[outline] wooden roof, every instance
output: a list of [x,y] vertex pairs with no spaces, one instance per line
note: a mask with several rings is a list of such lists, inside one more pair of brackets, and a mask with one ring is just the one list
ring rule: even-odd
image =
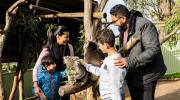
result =
[[[62,12],[79,12],[83,11],[84,1],[85,0],[39,0],[39,2],[38,6],[47,8]],[[0,0],[0,23],[4,24],[5,14],[7,10],[13,3],[17,1],[18,0]],[[32,4],[35,5],[37,0],[27,0],[28,2],[28,4]]]
[[[40,6],[49,8],[58,10],[63,11],[67,11],[65,12],[70,11],[77,11],[83,8],[83,0],[39,0],[39,4],[38,5]],[[6,9],[15,2],[18,0],[0,0],[0,7],[6,8]],[[36,4],[36,0],[27,0],[28,2],[28,3],[36,5],[34,4]]]
[[[84,4],[84,1],[82,0],[39,0],[39,2],[38,6],[47,8],[61,12],[82,12],[84,7],[83,8]],[[3,53],[1,61],[4,62],[18,61],[18,57],[17,52],[18,43],[17,42],[15,46],[15,44],[11,45],[11,49],[9,49],[6,47],[10,45],[7,44],[5,45],[3,51],[4,51],[8,52],[6,53],[3,52]],[[13,3],[17,1],[18,0],[0,0],[0,24],[5,24],[5,14],[7,10]],[[67,20],[63,21],[65,20],[61,21],[62,24],[68,27],[71,27],[72,31],[73,29],[72,33],[78,32],[79,26],[79,24],[76,24],[78,23],[71,20]],[[35,5],[36,4],[36,0],[26,0],[28,1],[28,5],[31,4]],[[72,37],[76,37],[78,36],[74,36]],[[7,42],[11,42],[13,41],[9,41]],[[39,14],[39,12],[36,13]],[[16,49],[16,50],[13,49],[17,48]],[[70,23],[72,24],[67,24]],[[75,35],[77,34],[72,34]],[[11,44],[13,43],[8,43]],[[77,30],[76,32],[75,30],[76,30]]]

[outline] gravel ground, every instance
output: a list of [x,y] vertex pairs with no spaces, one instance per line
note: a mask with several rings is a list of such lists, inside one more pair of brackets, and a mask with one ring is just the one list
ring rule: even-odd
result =
[[[164,80],[158,82],[155,94],[155,100],[180,100],[180,80],[172,81],[162,81]],[[126,88],[126,92],[127,90],[126,95],[126,99],[124,100],[131,100],[130,97],[130,95],[129,95],[127,87]]]
[[[155,100],[180,100],[180,80],[172,81],[168,81],[162,80],[158,82],[155,95]],[[83,91],[72,95],[71,96],[71,100],[87,100],[86,97],[86,90]],[[124,100],[131,100],[128,90],[127,85],[126,87],[126,99]]]

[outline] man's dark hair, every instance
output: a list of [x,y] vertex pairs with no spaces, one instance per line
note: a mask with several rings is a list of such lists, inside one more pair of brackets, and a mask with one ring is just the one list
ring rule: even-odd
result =
[[112,30],[108,29],[104,29],[100,31],[99,30],[99,34],[97,38],[97,42],[102,43],[108,43],[112,48],[114,46],[115,40],[115,36]]
[[41,61],[41,63],[45,66],[46,65],[55,64],[55,58],[53,56],[49,55],[45,56],[44,56]]
[[125,6],[121,4],[117,4],[119,5],[115,5],[115,6],[111,8],[110,13],[112,15],[118,18],[120,18],[120,16],[124,16],[128,18],[129,18],[129,11],[126,6]]

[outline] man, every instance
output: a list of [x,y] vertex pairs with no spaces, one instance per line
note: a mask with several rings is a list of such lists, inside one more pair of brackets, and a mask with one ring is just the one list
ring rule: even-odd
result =
[[139,38],[139,41],[127,52],[123,52],[122,54],[123,58],[115,59],[116,61],[115,65],[118,67],[124,67],[128,69],[128,72],[126,77],[127,83],[130,93],[132,100],[154,100],[154,95],[157,82],[160,77],[165,74],[166,70],[166,68],[163,60],[162,53],[160,48],[160,44],[158,38],[158,33],[153,23],[146,19],[141,16],[143,15],[139,12],[134,10],[128,11],[127,7],[123,6],[125,5],[118,4],[111,8],[110,12],[112,20],[114,24],[114,25],[119,26],[119,29],[121,33],[119,39],[120,37],[120,47],[123,47],[127,42],[130,38],[135,37]]

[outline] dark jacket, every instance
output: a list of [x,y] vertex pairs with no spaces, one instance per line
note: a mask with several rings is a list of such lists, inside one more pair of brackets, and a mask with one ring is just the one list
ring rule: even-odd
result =
[[[132,47],[126,55],[128,55],[126,58],[128,65],[128,72],[126,78],[128,83],[129,82],[134,86],[143,85],[141,84],[146,84],[155,80],[158,80],[161,76],[165,74],[166,70],[166,68],[163,59],[159,41],[158,37],[158,33],[156,28],[153,23],[146,19],[142,17],[137,17],[135,25],[135,31],[134,33],[130,32],[128,35],[128,39],[130,39],[132,37],[136,37],[140,38],[140,41]],[[123,36],[123,34],[121,34],[120,37],[120,46],[122,46]]]

